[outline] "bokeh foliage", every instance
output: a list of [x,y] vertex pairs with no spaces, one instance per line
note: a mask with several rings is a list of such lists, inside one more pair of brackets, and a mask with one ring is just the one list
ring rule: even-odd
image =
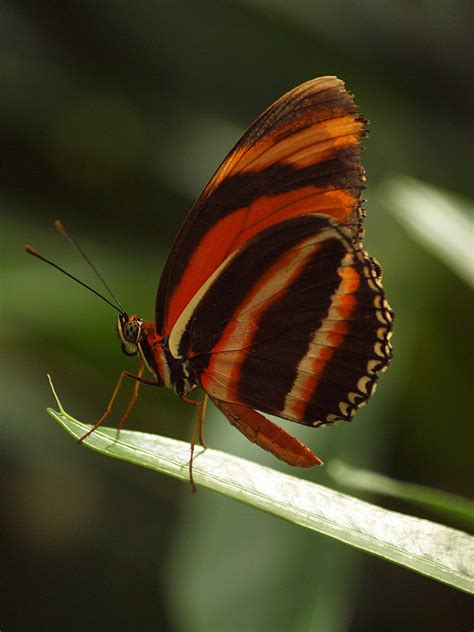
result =
[[[364,159],[368,174],[366,247],[383,264],[385,289],[397,314],[394,361],[369,406],[358,414],[354,424],[319,430],[291,428],[327,461],[338,458],[353,465],[465,496],[471,495],[469,427],[472,419],[470,336],[472,317],[470,290],[464,279],[402,223],[385,184],[400,174],[463,196],[471,195],[468,2],[287,2],[195,0],[4,3],[0,6],[0,133],[3,159],[0,167],[2,395],[1,425],[2,593],[7,597],[0,624],[9,630],[41,629],[54,624],[64,629],[211,630],[400,630],[467,628],[472,620],[467,596],[202,490],[193,499],[186,485],[102,458],[70,442],[43,411],[52,402],[45,375],[50,371],[68,409],[80,419],[95,420],[108,399],[119,371],[134,364],[121,355],[114,330],[115,314],[92,296],[20,251],[26,241],[88,282],[93,280],[76,254],[51,229],[57,216],[72,230],[127,307],[149,318],[153,313],[154,295],[163,261],[186,210],[239,134],[274,98],[303,80],[325,74],[342,76],[371,123]],[[169,392],[143,391],[130,427],[188,440],[194,415]],[[249,444],[220,418],[211,414],[205,433],[210,445],[283,470],[284,466]],[[298,473],[330,486],[336,485],[325,471]],[[413,513],[413,508],[395,500],[376,499],[390,508]],[[421,508],[418,515],[437,519]]]

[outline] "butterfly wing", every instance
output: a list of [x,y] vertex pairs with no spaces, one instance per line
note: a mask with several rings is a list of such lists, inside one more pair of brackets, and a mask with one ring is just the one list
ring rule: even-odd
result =
[[361,248],[350,230],[323,215],[308,214],[287,219],[263,230],[233,252],[195,296],[179,318],[169,339],[170,352],[176,357],[186,358],[202,387],[214,400],[237,404],[309,425],[323,425],[339,420],[350,420],[356,409],[367,401],[375,386],[378,372],[386,368],[391,356],[390,342],[392,317],[380,281],[380,268]]
[[263,230],[284,220],[317,212],[326,214],[337,222],[353,226],[356,234],[361,220],[359,198],[364,182],[364,173],[360,164],[361,138],[365,133],[363,120],[342,81],[335,77],[322,77],[305,83],[284,95],[258,118],[227,156],[189,213],[177,237],[162,274],[156,301],[156,330],[164,336],[169,335],[179,317],[190,301],[231,253]]

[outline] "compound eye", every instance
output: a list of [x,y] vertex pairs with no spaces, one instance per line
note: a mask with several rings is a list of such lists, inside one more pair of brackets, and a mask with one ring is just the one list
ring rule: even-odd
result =
[[140,333],[140,323],[136,319],[132,321],[128,321],[123,329],[123,335],[126,341],[132,343],[137,343]]

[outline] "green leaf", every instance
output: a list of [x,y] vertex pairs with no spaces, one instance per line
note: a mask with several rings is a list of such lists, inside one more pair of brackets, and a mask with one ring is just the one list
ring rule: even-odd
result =
[[[215,450],[198,450],[192,467],[196,483],[293,523],[321,533],[447,584],[466,592],[474,592],[474,539],[467,534],[435,523],[390,511],[321,486]],[[116,429],[102,427],[83,441],[84,445],[103,454],[161,472],[189,483],[189,444],[157,435],[122,430],[118,439]],[[48,408],[48,412],[75,440],[81,437],[92,427],[74,419],[63,409],[51,383],[60,411]]]
[[379,189],[379,198],[414,238],[450,268],[472,287],[474,283],[474,270],[472,264],[472,250],[473,222],[472,205],[468,201],[406,176],[399,176],[384,183]]
[[328,464],[329,473],[336,482],[347,487],[380,494],[400,499],[419,506],[423,506],[440,514],[461,521],[470,527],[474,527],[474,501],[446,492],[421,485],[407,482],[399,481],[377,473],[362,469],[349,466],[339,461],[335,460]]

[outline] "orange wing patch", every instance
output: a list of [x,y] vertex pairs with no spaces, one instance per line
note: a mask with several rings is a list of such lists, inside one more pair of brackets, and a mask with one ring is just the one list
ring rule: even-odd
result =
[[329,216],[338,223],[358,225],[360,192],[365,180],[360,161],[360,144],[365,132],[365,122],[358,114],[352,98],[345,89],[343,82],[334,77],[324,77],[303,84],[280,98],[258,118],[223,162],[192,209],[176,240],[162,276],[158,293],[156,318],[157,328],[163,335],[168,335],[182,312],[192,298],[227,257],[261,231],[279,222],[302,215],[320,213]]
[[364,131],[364,123],[361,119],[350,116],[345,116],[305,126],[305,121],[300,119],[296,121],[298,131],[281,139],[276,135],[265,138],[259,141],[242,153],[242,157],[237,158],[232,168],[228,171],[227,176],[237,173],[244,173],[264,169],[277,163],[294,165],[300,168],[306,167],[325,160],[335,149],[344,147],[355,146],[359,144],[361,135]]
[[175,323],[193,296],[224,260],[235,250],[263,230],[277,223],[290,218],[313,213],[329,215],[339,222],[348,221],[353,210],[355,201],[354,197],[350,192],[342,190],[323,191],[313,186],[308,186],[275,196],[263,196],[259,198],[248,207],[242,207],[225,216],[206,233],[189,260],[187,275],[183,276],[176,290],[168,314],[169,323]]

